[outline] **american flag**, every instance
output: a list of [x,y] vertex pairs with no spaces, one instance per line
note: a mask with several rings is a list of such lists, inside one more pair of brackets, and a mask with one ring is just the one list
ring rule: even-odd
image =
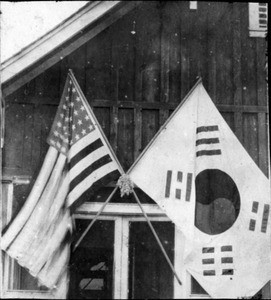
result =
[[61,100],[47,141],[50,145],[41,169],[33,187],[24,205],[14,220],[7,227],[1,241],[1,248],[11,257],[17,260],[19,264],[27,269],[31,275],[37,278],[40,284],[44,285],[51,289],[57,287],[59,291],[64,290],[68,282],[67,266],[69,261],[72,221],[70,212],[86,200],[99,188],[113,180],[117,180],[121,173],[122,169],[115,156],[80,88],[72,73],[69,73],[67,78]]
[[73,208],[88,199],[96,189],[104,185],[113,180],[116,180],[120,175],[120,168],[99,128],[94,116],[88,104],[84,98],[77,83],[69,74],[64,90],[63,94],[51,131],[47,140],[49,144],[68,157],[68,164],[70,185],[69,194],[67,200],[67,204]]

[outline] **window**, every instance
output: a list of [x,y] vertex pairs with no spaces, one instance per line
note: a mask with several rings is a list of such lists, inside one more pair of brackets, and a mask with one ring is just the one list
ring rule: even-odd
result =
[[[39,285],[36,279],[30,275],[28,271],[17,264],[15,260],[10,258],[6,253],[2,251],[2,261],[3,271],[2,276],[3,280],[2,285],[2,294],[3,298],[36,298],[40,299],[57,298],[61,297],[62,293],[65,295],[66,291],[50,292],[49,292],[47,288]],[[19,210],[20,208],[19,204],[23,202],[26,194],[27,196],[28,185],[29,181],[24,179],[6,180],[2,185],[3,198],[2,205],[2,228],[4,228]]]
[[201,286],[196,280],[195,278],[191,276],[191,294],[194,295],[208,295],[208,294]]
[[[131,221],[133,222],[129,222],[129,292],[128,299],[141,299],[145,298],[152,299],[173,299],[173,274],[166,261],[157,242],[152,233],[147,222]],[[171,261],[174,262],[174,225],[170,222],[159,222],[151,222],[160,239]]]
[[265,37],[267,32],[268,15],[267,12],[267,3],[249,3],[249,29],[250,37]]
[[[112,256],[112,233],[114,230],[114,247],[113,256],[114,258],[112,276],[112,281],[113,289],[111,298],[134,299],[139,297],[156,298],[180,298],[179,296],[182,292],[183,286],[179,285],[175,279],[144,217],[138,205],[133,203],[126,204],[116,203],[109,203],[105,208],[103,213],[99,218],[94,224],[92,234],[86,236],[85,238],[96,240],[96,236],[103,236],[102,232],[105,227],[110,226],[106,239],[110,240],[111,250],[111,258]],[[176,229],[174,225],[163,213],[157,205],[153,204],[142,204],[151,221],[173,264],[180,255],[181,248],[175,251]],[[101,207],[102,203],[92,203],[88,202],[83,204],[77,211],[76,215],[76,219],[83,219],[89,224],[90,220]],[[181,272],[181,264],[175,264],[175,271],[182,276]],[[108,221],[113,221],[114,225],[106,225]],[[95,223],[99,222],[98,227],[94,228]],[[101,281],[96,284],[102,284]],[[103,226],[100,222],[104,222]]]
[[[184,268],[184,257],[185,239],[183,235],[165,215],[156,204],[143,203],[144,210],[148,215],[160,239],[182,282],[180,286],[171,271],[139,207],[136,203],[122,203],[118,202],[109,203],[92,227],[75,252],[72,253],[70,263],[70,284],[66,291],[58,291],[63,294],[68,292],[69,298],[86,299],[84,298],[125,299],[147,298],[151,299],[168,298],[172,299],[187,298],[211,298],[199,284]],[[25,270],[18,265],[4,253],[3,257],[4,267],[4,294],[4,298],[60,298],[59,294],[49,292],[43,287],[39,287],[35,279],[28,274]],[[103,204],[102,202],[86,202],[78,208],[75,215],[76,233],[75,242],[79,238],[84,230],[100,209]],[[4,226],[12,215],[12,200],[23,195],[23,191],[27,187],[10,182],[4,184],[3,218]]]
[[[182,266],[184,238],[171,221],[167,218],[156,204],[147,203],[142,201],[144,209],[148,215],[169,257],[175,266],[175,270],[181,278],[189,278],[183,281],[183,285],[179,285],[171,271],[147,223],[138,205],[134,203],[121,203],[117,201],[107,205],[103,213],[95,223],[76,251],[71,255],[70,272],[71,270],[70,284],[68,293],[70,298],[128,298],[132,299],[144,297],[153,298],[183,298],[204,293],[198,288]],[[50,292],[44,287],[40,287],[35,279],[23,268],[19,266],[16,262],[3,252],[2,255],[4,268],[3,273],[3,298],[60,298],[59,294]],[[15,203],[23,203],[29,188],[27,184],[9,181],[3,185],[3,228],[7,224],[14,214],[19,211],[20,205],[15,207]],[[91,220],[99,210],[103,203],[99,202],[86,202],[78,209],[76,215],[76,241]],[[66,291],[59,291],[63,295]]]
[[[111,298],[135,299],[140,298],[170,298],[170,299],[195,297],[210,298],[199,285],[195,286],[195,282],[183,267],[183,254],[185,242],[184,236],[164,214],[156,204],[144,203],[142,199],[142,204],[152,223],[168,255],[181,279],[183,284],[179,285],[168,265],[138,205],[134,203],[120,203],[120,201],[107,204],[102,214],[94,224],[90,231],[79,246],[83,248],[87,245],[91,248],[89,251],[93,252],[95,247],[100,244],[99,239],[105,240],[104,249],[99,252],[104,254],[103,259],[96,264],[87,266],[89,273],[92,267],[105,267],[104,272],[111,272],[107,276],[111,283],[106,287],[105,283],[108,280],[100,279],[97,273],[85,278],[89,278],[94,285],[88,287],[88,291],[89,295],[102,295],[103,299],[110,296],[106,293],[110,291]],[[78,239],[83,229],[87,226],[101,207],[103,203],[95,202],[87,202],[77,209],[76,216],[77,231],[80,232],[76,239]],[[77,287],[75,288],[71,280],[70,289],[79,289],[88,286],[88,280],[84,279],[85,286],[81,281],[82,286],[77,283]],[[82,297],[80,295],[70,294],[71,297]],[[111,259],[113,255],[113,270],[111,267],[112,262]],[[110,262],[104,265],[105,261]]]
[[[94,224],[76,250],[71,254],[70,267],[70,277],[69,298],[76,299],[82,299],[86,298],[91,299],[112,299],[113,295],[113,277],[114,255],[114,229],[115,225],[113,220],[103,220],[105,221],[97,220]],[[76,235],[75,240],[77,240],[89,224],[89,220],[83,219],[76,219]]]

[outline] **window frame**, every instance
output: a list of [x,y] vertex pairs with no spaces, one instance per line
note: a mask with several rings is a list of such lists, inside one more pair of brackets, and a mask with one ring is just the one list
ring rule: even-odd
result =
[[[15,275],[13,274],[14,270],[13,265],[14,267],[13,259],[7,255],[4,251],[1,250],[1,265],[3,261],[3,265],[1,267],[2,276],[2,282],[0,282],[1,298],[6,299],[21,299],[19,298],[28,299],[57,299],[62,297],[66,294],[67,290],[63,291],[53,291],[31,290],[25,290],[9,289],[10,280],[14,280]],[[2,228],[10,221],[12,214],[12,207],[14,196],[14,185],[30,184],[28,180],[16,180],[16,178],[13,180],[6,180],[1,182],[1,189],[5,185],[7,185],[7,189],[6,210],[6,224],[3,223],[3,218],[1,218],[1,228]],[[2,217],[3,215],[3,200],[1,203]]]
[[[128,277],[129,271],[128,267],[129,239],[129,222],[146,221],[138,204],[130,203],[108,203],[104,209],[102,214],[98,218],[98,220],[115,220],[115,232],[118,236],[115,235],[114,258],[115,259],[114,263],[116,270],[114,269],[115,274],[113,274],[114,285],[113,298],[116,299],[128,299]],[[174,255],[174,267],[177,273],[181,277],[182,285],[180,285],[174,276],[173,290],[174,299],[185,298],[192,298],[210,299],[211,297],[207,294],[192,294],[191,283],[191,275],[185,270],[183,257],[184,253],[185,239],[184,235],[175,226],[174,240],[175,244]],[[98,202],[86,202],[79,207],[74,215],[74,218],[93,219],[104,203]],[[165,214],[157,204],[143,204],[141,205],[151,221],[169,222],[171,221]],[[119,251],[119,255],[117,255],[117,251]]]
[[[249,33],[249,37],[256,37],[265,38],[268,31],[268,2],[264,3],[258,2],[259,3],[253,2],[249,2],[248,5],[248,9]],[[260,17],[260,14],[266,15],[266,24],[261,26],[260,21],[265,19]],[[266,9],[266,11],[262,12],[261,13],[260,9]]]

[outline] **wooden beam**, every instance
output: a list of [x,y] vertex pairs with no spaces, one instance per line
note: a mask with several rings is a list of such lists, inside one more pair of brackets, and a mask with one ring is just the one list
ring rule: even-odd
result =
[[102,19],[95,23],[91,29],[84,33],[79,35],[79,37],[72,41],[64,44],[59,47],[55,51],[39,61],[32,66],[16,75],[16,79],[9,83],[3,85],[3,93],[4,97],[12,93],[28,82],[36,77],[74,51],[94,37],[106,28],[137,6],[141,1],[131,1],[121,5],[117,10],[106,14]]
[[[171,102],[167,103],[163,102],[145,102],[123,101],[116,101],[99,99],[95,99],[90,102],[91,107],[108,107],[113,108],[111,107],[119,108],[144,109],[173,110],[177,107],[179,103],[175,102]],[[250,113],[268,113],[268,109],[267,105],[239,105],[221,104],[217,104],[216,106],[220,112],[227,112]],[[45,105],[49,105],[58,106],[59,103],[59,99],[46,97],[37,99],[36,97],[30,97],[26,99],[17,99],[17,104],[26,104]],[[7,102],[11,102],[11,99],[7,99]]]
[[140,108],[135,108],[134,111],[134,125],[135,123],[134,130],[134,159],[136,159],[139,155],[141,150],[142,144],[142,113]]
[[167,109],[160,109],[159,112],[159,127],[160,127],[165,123],[169,116],[169,110]]
[[267,105],[268,101],[268,97],[267,93],[268,89],[266,79],[266,75],[267,70],[265,68],[266,58],[267,60],[266,54],[264,49],[266,48],[266,41],[263,39],[259,39],[259,38],[255,40],[256,46],[256,68],[257,88],[257,104],[260,105]]
[[208,90],[211,98],[216,104],[217,100],[216,96],[217,94],[217,90],[216,92],[217,87],[216,80],[217,76],[216,71],[217,73],[216,58],[216,47],[215,28],[217,28],[213,26],[214,19],[213,16],[214,10],[215,12],[216,3],[211,3],[208,10],[207,11],[207,40],[208,46],[207,44],[208,50],[207,56],[208,76]]
[[[112,203],[112,202],[107,204],[103,211],[101,215],[105,216],[106,215],[123,215],[138,216],[142,216],[142,212],[140,208],[137,203],[131,203],[127,204],[123,203]],[[80,215],[80,217],[83,215],[95,215],[101,208],[103,204],[104,203],[98,202],[86,202],[81,205],[81,206],[77,208],[75,214],[75,218]],[[157,204],[142,204],[143,207],[145,212],[150,216],[162,216],[166,218],[168,218],[162,210]]]
[[268,153],[267,146],[268,148],[267,133],[267,114],[265,113],[258,113],[258,144],[259,162],[259,166],[260,168],[267,177],[268,175]]
[[[111,106],[110,109],[110,143],[112,148],[115,154],[117,151],[117,145],[118,127],[118,107],[116,106]],[[92,104],[91,106],[93,106]]]
[[188,6],[183,4],[182,6],[183,12],[183,17],[181,18],[180,27],[179,32],[180,30],[180,40],[182,44],[180,50],[180,59],[181,73],[180,71],[181,77],[181,98],[185,97],[185,95],[189,90],[190,86],[190,82],[189,75],[191,71],[190,58],[190,44],[189,33],[191,24],[190,23],[191,21],[189,17],[186,17],[189,15],[189,11]]
[[234,131],[237,137],[241,143],[242,145],[243,143],[243,117],[241,112],[235,112],[234,115]]
[[[232,3],[232,12],[233,34],[233,88],[234,106],[242,106],[242,91],[241,70],[241,38],[240,15],[240,11],[238,7],[239,3]],[[234,112],[234,116],[235,132],[241,143],[243,139],[242,120],[242,113],[236,109]]]
[[162,20],[160,25],[161,27],[160,35],[161,51],[161,83],[160,94],[160,98],[162,102],[169,102],[169,86],[170,64],[170,41],[171,37],[170,27],[167,20],[168,20],[164,14],[163,9],[161,13],[161,18]]
[[55,299],[59,297],[55,295],[56,293],[52,291],[40,291],[22,290],[16,290],[12,291],[5,291],[3,297],[3,298],[8,299],[50,299]]
[[[4,109],[2,106],[2,94],[0,89],[0,118],[1,116],[0,125],[0,197],[1,201],[0,208],[0,217],[1,215],[0,224],[0,250],[1,248],[2,231],[3,223],[2,225],[3,209],[3,205],[2,184],[2,154],[3,138],[2,134],[4,134],[3,128],[2,127],[4,124],[2,117],[3,115],[4,117],[3,110]],[[3,253],[4,252],[0,251],[1,255],[0,256],[0,298],[3,299],[3,282],[2,278],[3,274],[3,262],[2,257]]]

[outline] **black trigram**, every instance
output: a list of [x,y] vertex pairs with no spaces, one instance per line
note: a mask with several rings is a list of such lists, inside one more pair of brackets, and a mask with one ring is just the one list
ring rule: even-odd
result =
[[[206,276],[225,275],[234,275],[234,271],[232,267],[231,269],[231,264],[233,264],[233,259],[232,255],[228,256],[230,251],[231,253],[232,251],[232,246],[230,245],[225,245],[220,248],[221,253],[220,258],[220,260],[215,261],[215,248],[213,247],[208,247],[202,248],[202,254],[203,256],[202,261],[203,267],[207,268],[203,271],[203,275]],[[217,275],[218,271],[219,269],[219,275],[218,273]]]
[[190,201],[192,186],[192,182],[193,174],[191,173],[186,173],[186,177],[183,172],[179,171],[176,172],[171,170],[167,170],[165,193],[165,198],[169,198],[172,192],[174,193],[173,196],[176,199],[184,200],[185,198],[185,201]]
[[[215,248],[213,247],[204,247],[206,248],[202,248],[202,252],[203,256],[202,263],[204,266],[205,267],[216,267],[214,266],[215,262],[215,257],[214,252],[215,254]],[[203,270],[203,275],[206,276],[215,276],[216,274],[215,268],[213,269]]]
[[221,155],[220,142],[218,137],[218,133],[219,129],[217,125],[212,125],[214,126],[205,126],[197,127],[196,134],[197,132],[196,148],[197,146],[196,157],[204,156]]
[[[228,264],[232,264],[233,262],[233,257],[231,256],[222,256],[221,259],[221,263],[223,266],[222,271],[222,275],[232,275],[234,274],[234,270],[232,268],[226,268],[225,269],[224,264],[227,264],[227,267],[228,267]],[[227,246],[222,246],[221,249],[222,255],[228,254],[228,252],[232,252],[232,246],[230,245],[225,245]]]
[[[266,233],[267,229],[267,227],[269,216],[270,207],[268,204],[264,204],[263,209],[262,219],[261,226],[261,232]],[[257,214],[259,209],[259,202],[255,201],[253,201],[252,206],[252,213],[253,213]],[[250,219],[249,226],[249,230],[251,231],[255,231],[256,225],[256,220],[254,219]]]

